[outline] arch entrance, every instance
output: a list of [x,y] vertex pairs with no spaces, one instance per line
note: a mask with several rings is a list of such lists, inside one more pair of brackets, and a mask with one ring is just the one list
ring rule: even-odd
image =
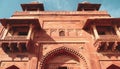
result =
[[56,56],[49,58],[52,60],[49,60],[46,64],[46,69],[80,69],[80,66],[79,59],[76,58],[70,54],[66,52],[62,52],[55,55]]
[[83,56],[80,55],[80,54],[73,50],[69,48],[63,47],[56,49],[50,52],[45,56],[44,57],[42,60],[41,67],[41,69],[88,69],[87,64]]

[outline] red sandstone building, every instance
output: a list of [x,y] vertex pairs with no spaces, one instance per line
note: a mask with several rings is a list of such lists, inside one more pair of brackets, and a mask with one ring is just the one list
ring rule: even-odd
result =
[[78,6],[77,11],[44,11],[44,7],[42,3],[34,2],[26,4],[21,4],[23,11],[16,12],[8,19],[0,19],[0,21],[2,25],[0,28],[0,69],[120,69],[120,18],[113,18],[105,11],[99,11],[100,5],[102,4],[94,4],[86,2],[82,3],[79,3]]

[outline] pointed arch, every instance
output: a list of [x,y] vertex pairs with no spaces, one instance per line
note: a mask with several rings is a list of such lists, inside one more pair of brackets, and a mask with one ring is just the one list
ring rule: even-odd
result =
[[74,50],[70,48],[64,47],[65,46],[58,48],[51,51],[44,56],[43,57],[41,60],[40,67],[41,65],[41,69],[44,69],[44,67],[46,63],[49,59],[51,57],[57,56],[57,55],[62,53],[66,55],[70,55],[76,59],[77,61],[79,59],[82,63],[85,68],[86,69],[88,69],[87,63],[85,59],[81,54]]
[[7,69],[21,69],[17,67],[18,66],[13,65],[6,68]]

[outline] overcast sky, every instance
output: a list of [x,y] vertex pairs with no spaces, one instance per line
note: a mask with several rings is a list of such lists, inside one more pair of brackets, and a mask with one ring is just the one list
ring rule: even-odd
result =
[[110,13],[112,17],[120,17],[120,0],[0,0],[0,18],[8,18],[16,11],[20,11],[22,10],[20,4],[25,3],[29,3],[33,1],[38,1],[43,3],[46,11],[76,11],[78,3],[85,1],[87,1],[93,3],[98,3],[102,4],[100,10],[105,10],[109,12],[107,13]]

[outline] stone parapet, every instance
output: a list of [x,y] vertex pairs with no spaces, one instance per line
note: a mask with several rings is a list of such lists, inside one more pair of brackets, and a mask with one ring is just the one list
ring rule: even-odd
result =
[[24,12],[22,11],[18,11],[14,13],[13,16],[17,16],[22,15],[20,16],[29,15],[61,15],[65,16],[66,15],[77,16],[82,15],[80,16],[84,15],[82,16],[89,15],[102,15],[111,16],[105,11],[28,11]]

